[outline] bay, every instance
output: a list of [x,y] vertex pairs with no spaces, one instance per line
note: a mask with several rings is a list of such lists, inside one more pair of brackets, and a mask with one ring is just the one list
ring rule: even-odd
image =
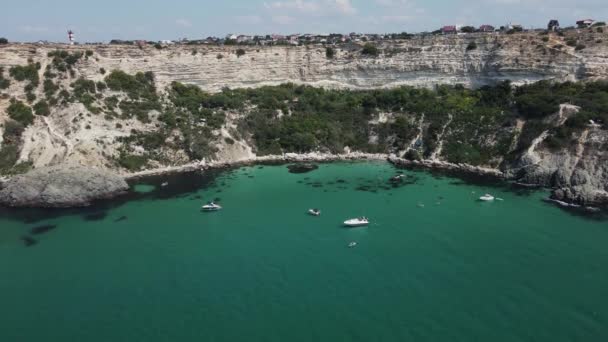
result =
[[[472,182],[423,171],[399,170],[384,162],[321,164],[318,170],[302,174],[290,174],[285,166],[252,166],[216,173],[202,178],[183,175],[155,179],[147,186],[138,185],[130,200],[52,215],[41,211],[2,211],[0,215],[0,336],[6,341],[325,341],[608,341],[608,220],[572,214],[542,201],[546,191],[516,191],[504,183]],[[346,229],[340,224],[346,219],[365,215],[372,221],[368,228]],[[201,204],[217,198],[225,210],[212,213],[199,212]],[[476,200],[487,192],[504,200],[487,203]],[[387,180],[403,171],[403,182],[395,185]],[[320,208],[323,214],[317,218],[306,214],[309,208]],[[36,243],[26,247],[23,237],[33,238]]]

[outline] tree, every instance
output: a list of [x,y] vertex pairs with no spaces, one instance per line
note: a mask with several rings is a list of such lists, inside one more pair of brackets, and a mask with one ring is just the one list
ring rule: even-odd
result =
[[155,45],[154,43],[154,47],[159,50],[161,50],[163,48],[161,44],[160,43],[156,43]]
[[465,26],[461,28],[461,32],[468,33],[473,33],[477,30],[474,27],[470,26]]
[[6,38],[0,37],[0,45],[3,45],[8,44],[8,40]]
[[364,55],[371,56],[375,57],[379,55],[379,51],[377,47],[374,45],[370,43],[366,43],[363,48],[361,52]]
[[477,45],[476,42],[472,41],[473,42],[470,42],[467,46],[466,50],[469,51],[477,49]]
[[330,59],[331,59],[335,56],[335,52],[333,48],[331,47],[326,47],[326,53],[325,53],[327,58]]

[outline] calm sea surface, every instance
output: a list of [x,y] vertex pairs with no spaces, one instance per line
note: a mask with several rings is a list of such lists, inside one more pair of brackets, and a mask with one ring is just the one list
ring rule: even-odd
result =
[[[171,176],[167,187],[154,186],[168,179],[150,179],[151,185],[138,185],[130,200],[52,216],[40,211],[0,211],[0,341],[282,341],[578,341],[595,342],[608,341],[608,221],[571,214],[540,200],[548,193],[515,191],[507,186],[493,186],[417,171],[403,171],[407,176],[399,186],[389,184],[388,179],[399,171],[392,166],[381,162],[322,164],[318,170],[303,174],[290,174],[285,166],[252,166],[203,177],[191,175]],[[344,229],[340,222],[364,214],[373,222],[368,228]],[[217,198],[224,207],[222,212],[203,213],[198,210],[204,202]],[[484,204],[475,199],[488,192],[504,200]],[[320,217],[307,216],[306,210],[317,206],[323,211]]]

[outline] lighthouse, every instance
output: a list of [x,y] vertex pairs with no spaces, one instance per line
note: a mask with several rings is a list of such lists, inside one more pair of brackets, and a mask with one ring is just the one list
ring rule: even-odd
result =
[[68,30],[68,37],[69,43],[70,45],[74,45],[74,34],[72,30]]

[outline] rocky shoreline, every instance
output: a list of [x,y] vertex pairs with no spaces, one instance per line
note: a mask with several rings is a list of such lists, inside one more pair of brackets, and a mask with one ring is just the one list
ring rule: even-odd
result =
[[[341,161],[386,161],[396,166],[402,167],[452,171],[457,173],[488,177],[498,180],[513,180],[509,174],[496,169],[463,164],[457,164],[436,160],[409,160],[392,155],[351,152],[343,154],[311,153],[304,154],[288,153],[280,155],[259,156],[229,161],[205,161],[179,166],[156,169],[121,175],[117,175],[107,171],[80,167],[64,166],[36,169],[25,175],[0,179],[0,204],[12,207],[72,207],[87,206],[96,200],[113,198],[129,191],[127,181],[135,181],[147,177],[186,172],[201,171],[267,163],[319,163]],[[580,189],[559,188],[553,190],[551,197],[546,199],[563,207],[584,207],[593,209],[608,202],[608,197],[604,193],[598,194]],[[542,184],[534,184],[534,188],[547,186]]]
[[110,199],[127,193],[129,186],[123,178],[109,171],[78,166],[63,166],[59,166],[38,168],[31,171],[26,174],[13,177],[0,184],[0,204],[11,207],[59,208],[82,207],[91,205],[95,200]]

